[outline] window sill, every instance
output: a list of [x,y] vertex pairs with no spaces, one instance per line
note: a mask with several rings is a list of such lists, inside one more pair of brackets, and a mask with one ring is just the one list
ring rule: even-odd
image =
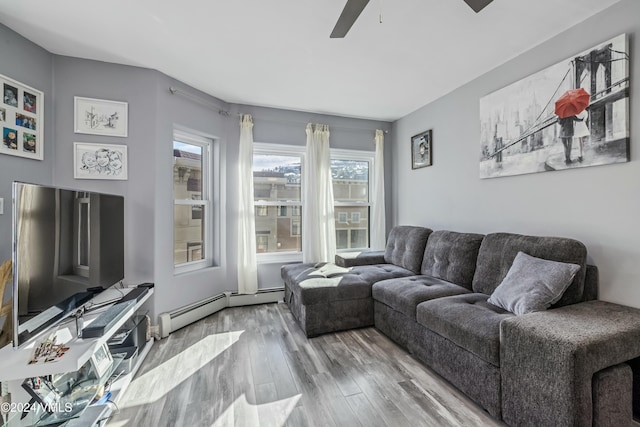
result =
[[197,261],[181,264],[174,267],[174,276],[176,276],[188,273],[200,271],[207,269],[216,267],[211,260],[200,260],[202,261]]
[[298,262],[302,262],[302,252],[282,252],[280,253],[261,253],[256,255],[257,264],[272,264],[281,263]]

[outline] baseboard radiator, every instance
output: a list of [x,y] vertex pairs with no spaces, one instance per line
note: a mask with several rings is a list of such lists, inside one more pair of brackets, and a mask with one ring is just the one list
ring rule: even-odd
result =
[[284,288],[271,288],[269,289],[261,289],[255,294],[239,294],[236,292],[226,292],[199,302],[180,308],[171,312],[163,313],[158,316],[159,328],[159,333],[161,338],[165,338],[171,333],[179,329],[206,317],[228,307],[234,307],[270,303],[284,300]]

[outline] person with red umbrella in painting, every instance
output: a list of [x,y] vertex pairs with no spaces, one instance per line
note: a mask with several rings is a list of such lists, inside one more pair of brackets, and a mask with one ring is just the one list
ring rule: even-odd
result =
[[[579,88],[566,91],[555,103],[555,113],[558,117],[558,123],[560,126],[560,137],[564,146],[565,158],[565,164],[569,166],[572,162],[571,157],[571,151],[574,134],[574,122],[579,122],[585,120],[576,116],[583,112],[588,106],[590,102],[590,94],[583,88]],[[582,161],[582,152],[579,160]]]

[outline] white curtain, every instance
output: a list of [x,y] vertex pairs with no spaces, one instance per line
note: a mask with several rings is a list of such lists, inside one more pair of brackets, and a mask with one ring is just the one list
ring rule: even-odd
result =
[[371,237],[370,248],[373,250],[383,250],[386,245],[385,233],[386,233],[385,201],[384,182],[384,134],[382,130],[376,130],[375,134],[374,179],[372,188],[371,207],[371,214],[370,231]]
[[238,203],[239,207],[238,236],[238,294],[255,294],[258,289],[256,253],[253,174],[253,124],[251,115],[242,115],[240,123],[239,159],[239,173],[238,178],[239,186]]
[[314,129],[310,123],[306,127],[307,140],[303,182],[303,232],[302,236],[303,262],[333,262],[336,250],[334,202],[330,162],[329,133],[328,125],[316,125]]

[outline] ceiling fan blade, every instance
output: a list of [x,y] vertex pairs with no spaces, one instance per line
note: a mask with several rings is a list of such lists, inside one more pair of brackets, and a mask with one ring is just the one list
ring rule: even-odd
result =
[[344,38],[370,0],[348,0],[329,38]]
[[476,13],[480,12],[483,9],[494,0],[464,0]]

